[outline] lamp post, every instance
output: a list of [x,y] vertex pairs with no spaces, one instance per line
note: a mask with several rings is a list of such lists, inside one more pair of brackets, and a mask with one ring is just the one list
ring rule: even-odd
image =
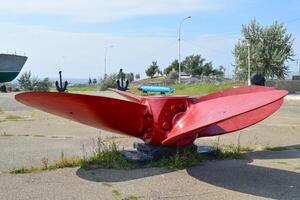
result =
[[109,48],[113,48],[115,46],[112,45],[108,45],[110,46],[106,46],[105,50],[104,59],[104,79],[105,79],[107,75],[106,71],[107,59],[107,53]]
[[178,76],[179,74],[179,78],[178,81],[180,85],[181,81],[181,31],[182,23],[186,20],[191,18],[191,16],[189,16],[185,18],[181,20],[181,21],[179,25],[179,32],[178,30],[179,35],[178,39],[179,45],[178,60],[179,66],[179,71]]
[[298,74],[300,75],[300,61],[299,63],[300,59],[295,59],[297,65],[299,65],[299,70]]
[[250,69],[251,71],[250,67],[251,65],[250,61],[251,63],[250,50],[250,45],[249,40],[246,40],[246,43],[248,55],[248,86],[252,85],[251,84],[251,76]]

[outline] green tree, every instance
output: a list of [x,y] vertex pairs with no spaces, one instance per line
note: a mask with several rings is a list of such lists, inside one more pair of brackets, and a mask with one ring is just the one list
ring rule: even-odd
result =
[[293,47],[293,42],[294,40],[291,34],[289,34],[283,24],[275,22],[270,26],[261,26],[256,20],[252,20],[249,25],[242,25],[242,31],[243,39],[238,41],[235,47],[233,52],[235,59],[235,74],[238,79],[243,80],[247,80],[248,68],[248,63],[247,58],[248,54],[247,43],[249,44],[250,51],[250,55],[251,72],[257,72],[262,74],[267,78],[272,78],[284,79],[288,72],[289,68],[287,64],[288,61],[292,61],[294,56]]
[[157,65],[157,61],[152,61],[152,63],[145,71],[146,75],[149,77],[153,78],[155,75],[155,74],[160,73],[161,73],[159,69],[159,66]]
[[127,73],[126,75],[126,79],[130,82],[134,81],[134,75],[131,71],[131,73]]
[[208,62],[210,63],[205,63],[202,67],[202,75],[207,76],[212,75],[210,74],[214,74],[214,70],[213,67],[212,62]]
[[214,75],[220,78],[224,78],[225,74],[225,69],[221,64],[218,69],[214,69],[212,73]]
[[166,75],[168,75],[171,71],[175,70],[174,71],[178,72],[179,70],[179,63],[177,59],[173,61],[168,67],[164,69],[163,73]]
[[19,77],[21,78],[17,79],[19,85],[22,90],[35,91],[49,91],[52,84],[49,79],[50,78],[46,78],[42,80],[40,80],[37,78],[32,78],[31,75],[31,71],[27,71],[29,72],[25,72]]
[[140,74],[136,74],[135,77],[136,80],[139,80],[140,78]]
[[211,74],[213,70],[212,63],[210,62],[207,63],[205,59],[200,56],[202,55],[190,55],[192,56],[188,56],[182,61],[181,65],[182,67],[182,71],[184,71],[189,74],[193,76],[198,75],[205,75],[207,76]]
[[33,78],[31,82],[32,82],[32,90],[35,91],[49,91],[51,86],[52,86],[52,84],[49,79],[50,78],[45,78],[42,80],[36,79],[38,78]]
[[24,74],[23,72],[18,80],[17,78],[18,83],[20,87],[20,89],[27,90],[32,90],[31,77],[31,71],[26,72],[25,70]]
[[109,74],[104,78],[100,78],[99,82],[100,90],[103,91],[108,89],[109,88],[117,88],[117,81],[119,77],[119,75],[115,73],[111,74]]

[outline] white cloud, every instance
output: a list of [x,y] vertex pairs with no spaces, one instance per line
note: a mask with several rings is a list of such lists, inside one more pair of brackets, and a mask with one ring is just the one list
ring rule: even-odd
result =
[[0,3],[0,12],[8,14],[14,13],[15,14],[26,14],[55,16],[66,17],[76,21],[99,22],[105,22],[138,16],[165,15],[179,13],[198,11],[202,12],[219,10],[230,6],[232,0],[228,1],[224,0],[213,1],[209,0],[53,0],[49,1],[37,0],[2,0]]
[[[136,73],[140,73],[143,77],[145,68],[150,64],[152,60],[157,60],[162,69],[178,56],[178,42],[176,38],[172,37],[122,37],[97,33],[78,33],[48,30],[43,28],[20,26],[4,23],[0,23],[0,43],[1,45],[0,52],[6,52],[8,47],[11,53],[15,50],[22,55],[24,50],[29,58],[23,70],[31,70],[34,74],[44,77],[56,77],[58,69],[62,69],[66,77],[78,77],[85,78],[89,76],[98,77],[103,75],[104,57],[104,47],[113,43],[115,48],[109,49],[107,63],[108,73],[117,72],[121,68]],[[232,57],[231,52],[234,40],[234,36],[229,36],[215,35],[211,36],[203,35],[193,40],[183,41],[182,50],[182,56],[199,53],[209,60],[213,61],[215,65],[222,64],[229,67]]]

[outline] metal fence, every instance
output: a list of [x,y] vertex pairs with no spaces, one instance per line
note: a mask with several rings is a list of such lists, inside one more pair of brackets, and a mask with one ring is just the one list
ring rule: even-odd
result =
[[[209,83],[218,84],[227,81],[229,81],[229,79],[225,79],[224,77],[208,76],[202,76],[200,77],[186,77],[181,79],[181,84],[185,85],[196,84],[205,83]],[[153,79],[155,80],[147,80],[147,82],[143,82],[137,81],[130,83],[130,86],[135,86],[137,87],[143,85],[162,86],[170,86],[176,84],[178,84],[178,80],[170,79],[166,79],[168,78],[161,80]]]

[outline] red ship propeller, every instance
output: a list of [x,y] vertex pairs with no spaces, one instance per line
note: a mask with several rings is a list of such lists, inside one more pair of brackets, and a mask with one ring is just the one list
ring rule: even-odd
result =
[[147,97],[137,96],[130,93],[117,90],[113,90],[131,101],[127,101],[113,98],[98,96],[65,93],[43,92],[26,92],[18,94],[15,98],[20,102],[26,105],[81,123],[97,128],[109,130],[139,138],[150,144],[169,146],[182,146],[190,144],[197,138],[225,134],[245,128],[259,122],[269,116],[281,106],[284,97],[288,92],[284,90],[276,90],[272,88],[259,86],[245,86],[221,91],[197,98],[186,96],[151,96]]

